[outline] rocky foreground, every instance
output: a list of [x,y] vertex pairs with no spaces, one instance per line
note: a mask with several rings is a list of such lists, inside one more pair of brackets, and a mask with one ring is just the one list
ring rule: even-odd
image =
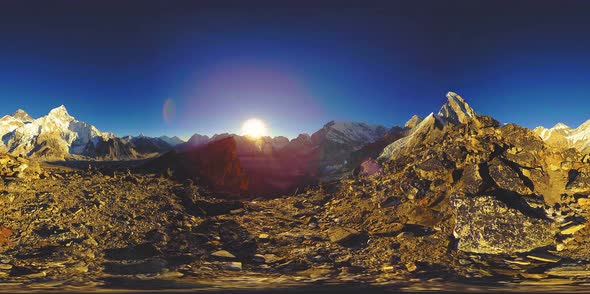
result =
[[[195,290],[248,289],[338,285],[382,287],[405,290],[464,289],[553,291],[586,286],[590,279],[588,218],[590,201],[587,197],[590,182],[586,176],[587,157],[573,151],[569,154],[553,153],[528,130],[510,125],[499,128],[496,121],[482,117],[472,125],[430,125],[428,132],[415,132],[393,159],[376,175],[326,183],[292,196],[272,200],[246,201],[215,199],[214,195],[188,181],[180,183],[160,174],[141,173],[141,169],[102,165],[77,168],[37,163],[24,158],[2,155],[2,192],[0,196],[0,281],[3,291],[25,290],[176,289]],[[542,191],[553,198],[536,196],[537,191]]]

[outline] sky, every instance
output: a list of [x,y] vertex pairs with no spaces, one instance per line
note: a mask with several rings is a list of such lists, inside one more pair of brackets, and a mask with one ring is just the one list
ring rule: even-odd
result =
[[312,133],[331,120],[359,121],[390,126],[402,124],[414,114],[425,115],[439,110],[448,91],[458,92],[478,112],[492,116],[504,123],[515,123],[532,128],[539,125],[551,126],[560,121],[575,127],[590,118],[590,1],[496,0],[486,1],[364,0],[232,1],[120,0],[48,1],[4,0],[0,12],[0,114],[8,114],[21,107],[35,117],[43,116],[52,108],[63,104],[74,117],[121,136],[143,133],[150,136],[175,135],[187,138],[194,133],[209,134],[240,131],[242,122],[254,117],[264,120],[273,135],[282,135],[292,138],[301,133]]

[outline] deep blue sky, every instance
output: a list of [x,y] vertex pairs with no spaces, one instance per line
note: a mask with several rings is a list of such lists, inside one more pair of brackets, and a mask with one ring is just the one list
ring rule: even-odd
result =
[[[575,127],[590,117],[590,1],[503,1],[499,0],[483,1],[323,1],[319,0],[277,1],[133,1],[129,0],[39,1],[1,1],[0,18],[0,114],[8,113],[22,107],[35,117],[44,115],[53,107],[65,104],[73,116],[119,135],[133,134],[190,136],[194,132],[205,134],[239,131],[242,122],[253,116],[266,121],[274,135],[294,136],[302,132],[313,132],[330,120],[353,120],[388,125],[403,124],[413,113],[424,115],[439,109],[448,90],[457,91],[478,111],[495,117],[502,122],[513,122],[529,127],[540,125],[550,126],[560,121]],[[174,102],[175,115],[163,117],[162,108],[167,98]]]

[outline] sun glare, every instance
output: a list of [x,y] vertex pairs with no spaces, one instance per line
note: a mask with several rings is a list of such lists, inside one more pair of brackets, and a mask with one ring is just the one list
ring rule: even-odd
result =
[[253,119],[247,119],[242,126],[242,134],[246,136],[254,138],[258,138],[267,135],[267,129],[265,124],[262,120],[255,118],[251,118]]

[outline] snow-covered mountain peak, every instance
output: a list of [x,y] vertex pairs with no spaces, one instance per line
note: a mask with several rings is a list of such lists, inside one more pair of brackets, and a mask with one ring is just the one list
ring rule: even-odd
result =
[[574,129],[562,123],[558,123],[550,129],[545,128],[540,126],[534,129],[534,132],[542,138],[549,145],[560,148],[575,148],[581,151],[586,152],[590,151],[590,119]]
[[325,138],[335,142],[344,143],[348,144],[353,142],[359,144],[367,144],[375,141],[383,136],[387,132],[387,128],[377,125],[371,125],[366,123],[360,122],[330,121],[319,131],[311,137],[317,137],[321,133],[325,133]]
[[552,129],[557,130],[567,130],[571,129],[571,128],[563,123],[560,122],[556,124],[552,127]]
[[17,155],[33,156],[33,155],[56,158],[65,158],[75,154],[82,154],[89,143],[96,145],[98,141],[114,137],[112,133],[102,133],[95,127],[85,122],[79,121],[70,115],[64,105],[53,109],[46,115],[37,119],[32,119],[27,113],[22,110],[18,110],[15,113],[16,118],[12,116],[6,116],[4,119],[5,124],[0,125],[0,133],[3,133],[2,138],[2,143],[8,152]]
[[53,109],[48,113],[47,117],[66,121],[71,121],[75,119],[71,116],[69,114],[65,106],[63,105]]
[[25,111],[21,109],[18,109],[11,115],[12,117],[21,121],[24,123],[29,123],[34,121],[34,119]]
[[[13,130],[23,126],[24,122],[21,120],[10,115],[4,115],[0,120],[0,138],[6,134],[12,132]],[[0,140],[0,145],[2,145],[1,141]]]
[[448,92],[446,96],[447,102],[443,105],[437,115],[442,118],[446,121],[455,124],[463,124],[467,123],[472,119],[477,117],[476,113],[462,97],[457,94],[453,92]]

